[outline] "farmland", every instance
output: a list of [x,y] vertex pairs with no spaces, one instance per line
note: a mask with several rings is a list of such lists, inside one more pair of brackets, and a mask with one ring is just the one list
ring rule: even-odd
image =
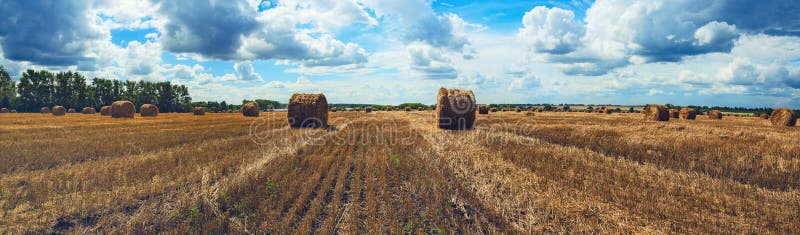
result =
[[415,233],[446,234],[514,232],[596,233],[800,233],[800,128],[775,127],[760,118],[727,116],[720,120],[709,120],[701,116],[696,120],[642,121],[641,114],[544,112],[529,116],[522,112],[500,112],[477,116],[474,131],[447,131],[436,129],[433,111],[391,112],[329,112],[329,129],[289,129],[285,112],[262,113],[260,118],[244,117],[239,113],[209,113],[204,116],[168,113],[149,118],[115,119],[98,115],[70,114],[61,117],[26,113],[0,114],[0,227],[0,234],[41,233],[364,233]]

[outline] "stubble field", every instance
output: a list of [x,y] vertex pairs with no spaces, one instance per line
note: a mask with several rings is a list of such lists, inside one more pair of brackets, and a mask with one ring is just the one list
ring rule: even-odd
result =
[[153,118],[115,119],[98,115],[68,114],[64,117],[36,114],[0,114],[0,234],[41,233],[338,233],[342,234],[411,233],[446,234],[515,232],[592,233],[800,233],[800,127],[778,128],[759,118],[726,117],[722,120],[708,120],[700,115],[695,121],[644,122],[639,114],[551,113],[502,112],[479,116],[473,131],[446,131],[435,129],[434,112],[331,112],[328,130],[289,129],[284,113],[262,113],[261,118],[246,118],[238,114],[162,114]]

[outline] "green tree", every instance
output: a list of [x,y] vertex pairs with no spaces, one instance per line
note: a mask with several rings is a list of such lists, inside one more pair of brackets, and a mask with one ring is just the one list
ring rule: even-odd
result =
[[6,108],[14,106],[14,101],[16,97],[16,84],[11,78],[3,66],[0,66],[0,107],[4,107]]

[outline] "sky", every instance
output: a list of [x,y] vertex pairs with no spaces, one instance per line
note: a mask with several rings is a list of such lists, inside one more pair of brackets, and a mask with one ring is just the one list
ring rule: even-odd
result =
[[0,64],[16,78],[26,69],[73,70],[88,76],[127,80],[169,81],[187,85],[194,101],[224,101],[238,104],[241,100],[262,98],[286,102],[293,93],[324,93],[330,103],[396,104],[410,102],[433,104],[439,87],[473,89],[478,103],[549,103],[624,104],[668,103],[678,105],[716,105],[750,107],[800,107],[800,5],[790,0],[741,1],[727,0],[492,1],[416,0],[198,0],[194,1],[86,0],[57,1],[35,0],[4,0],[0,7]]

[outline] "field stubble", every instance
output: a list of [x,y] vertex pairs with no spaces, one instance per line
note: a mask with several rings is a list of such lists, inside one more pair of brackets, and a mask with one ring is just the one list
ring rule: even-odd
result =
[[296,233],[487,233],[506,232],[611,233],[713,233],[724,231],[739,233],[800,233],[800,131],[795,128],[777,128],[758,118],[731,117],[715,120],[644,122],[637,114],[538,113],[533,117],[518,113],[479,114],[474,131],[444,131],[436,129],[432,112],[331,113],[329,129],[288,129],[285,113],[265,113],[259,118],[245,118],[238,114],[160,114],[155,118],[113,119],[96,115],[68,114],[62,117],[36,114],[0,114],[0,223],[0,233],[107,233],[111,232]]

